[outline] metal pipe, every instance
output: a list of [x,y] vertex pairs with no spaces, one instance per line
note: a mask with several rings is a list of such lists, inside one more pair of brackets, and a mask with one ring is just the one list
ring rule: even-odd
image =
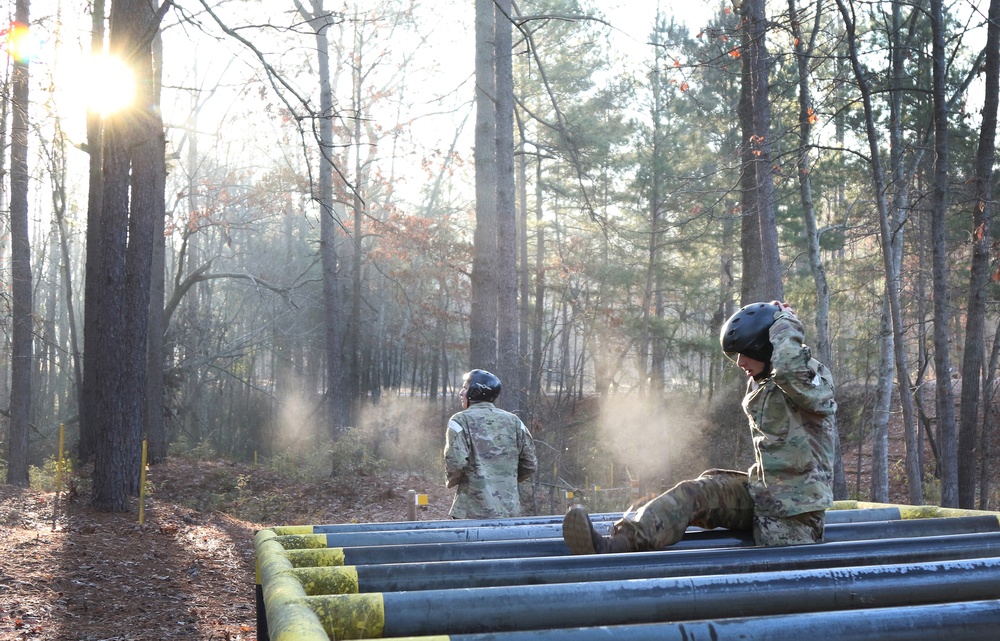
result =
[[631,641],[769,641],[780,639],[834,638],[839,641],[939,641],[945,637],[950,641],[979,641],[996,638],[1000,620],[1000,599],[968,602],[837,611],[757,617],[744,617],[672,623],[659,623],[581,628],[568,628],[480,634],[454,634],[447,637],[448,641],[620,641],[624,639]]
[[[561,556],[570,554],[562,538],[465,542],[419,543],[401,535],[393,545],[359,545],[352,547],[343,547],[344,564],[355,565],[484,559],[497,559],[515,557]],[[1000,532],[1000,521],[990,515],[964,517],[829,524],[824,537],[827,542],[841,542],[851,540],[868,540],[884,538],[921,537],[968,533]],[[723,529],[708,531],[693,528],[687,532],[682,540],[669,549],[674,550],[727,547],[753,547],[751,533]],[[328,548],[339,548],[335,534],[327,534],[326,539]]]
[[[458,542],[468,542],[494,540],[518,540],[538,538],[560,538],[562,517],[546,517],[549,521],[524,522],[520,519],[484,521],[450,521],[422,522],[438,524],[433,527],[407,528],[398,527],[406,523],[370,524],[371,528],[346,530],[330,526],[312,526],[312,534],[327,534],[330,547],[338,547]],[[856,523],[888,520],[899,516],[898,510],[884,509],[830,511],[826,514],[828,524]],[[596,529],[603,534],[609,533],[614,523],[619,517],[607,520],[605,515],[596,515],[591,518]],[[276,533],[281,534],[282,528],[275,528]]]
[[[827,569],[636,580],[385,593],[381,595],[384,620],[378,636],[382,637],[506,631],[670,621],[693,621],[698,619],[772,615],[878,607],[891,607],[1000,598],[1000,559],[969,560],[856,568]],[[346,607],[362,598],[370,603],[369,594],[305,597],[313,608],[328,608],[334,602]],[[362,633],[356,620],[338,620],[338,624]]]
[[[349,523],[314,525],[311,532],[317,534],[337,533],[380,532],[408,530],[448,529],[529,525],[562,524],[563,515],[546,515],[542,516],[489,519],[458,519],[419,521],[403,521],[376,523]],[[901,519],[899,507],[874,507],[861,509],[852,508],[834,509],[827,512],[827,524],[834,523],[891,520]],[[623,516],[622,513],[598,513],[590,515],[595,524],[602,523],[612,524]],[[279,534],[283,526],[277,526],[274,530]]]
[[[1000,556],[1000,533],[991,533],[832,543],[771,548],[672,551],[635,554],[567,556],[370,565],[353,567],[359,592],[379,592],[581,582],[592,580],[617,580],[757,572],[923,562],[994,557]],[[336,571],[340,568],[314,568],[315,573]]]

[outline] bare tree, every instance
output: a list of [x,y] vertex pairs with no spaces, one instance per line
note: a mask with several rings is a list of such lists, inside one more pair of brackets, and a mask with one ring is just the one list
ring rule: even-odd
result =
[[[958,506],[972,509],[975,505],[976,486],[977,438],[981,382],[985,383],[987,376],[984,371],[986,296],[990,279],[993,175],[1000,82],[1000,0],[992,0],[989,7],[985,56],[985,93],[980,133],[975,162],[975,174],[972,181],[973,209],[972,215],[973,231],[965,342],[963,352],[960,415],[957,451],[958,467]],[[985,388],[986,393],[990,394],[990,388]]]
[[941,486],[941,506],[958,507],[958,483],[955,411],[952,387],[950,349],[948,272],[945,221],[948,191],[948,162],[949,158],[948,105],[945,82],[946,64],[943,0],[930,0],[930,13],[932,32],[934,135],[934,182],[931,223],[933,258],[934,306],[934,360],[936,376],[936,395],[939,456],[942,471]]
[[525,403],[522,394],[522,372],[524,368],[518,352],[517,229],[517,215],[515,203],[513,113],[514,102],[512,47],[511,0],[496,0],[495,17],[496,103],[496,188],[498,301],[497,312],[497,373],[504,382],[505,393],[500,399],[501,406],[512,411],[523,411]]
[[129,494],[137,494],[141,456],[141,442],[147,368],[147,343],[152,237],[157,198],[162,198],[162,182],[157,174],[163,166],[164,143],[162,122],[155,107],[152,44],[167,3],[157,13],[147,0],[116,0],[111,7],[110,50],[132,67],[138,88],[135,107],[106,118],[102,220],[99,229],[103,271],[100,315],[97,322],[97,410],[102,419],[95,457],[92,500],[94,508],[110,511],[127,511]]
[[[10,208],[11,224],[12,317],[13,325],[10,406],[10,432],[7,480],[9,484],[25,486],[29,483],[28,454],[31,395],[32,353],[32,318],[33,304],[28,217],[28,190],[29,66],[27,57],[15,56],[13,68],[11,105],[12,116],[11,126]],[[15,8],[15,24],[26,30],[29,24],[29,0],[17,0]]]
[[320,251],[323,277],[326,379],[326,403],[331,435],[335,439],[348,422],[350,397],[343,390],[344,379],[340,325],[341,314],[337,275],[337,231],[341,223],[333,205],[333,179],[336,168],[334,162],[333,121],[334,115],[332,88],[330,78],[330,64],[328,30],[334,23],[334,15],[323,8],[323,0],[312,0],[308,10],[301,2],[295,2],[299,12],[309,23],[315,33],[320,91],[319,137],[320,164],[316,197],[320,207]]
[[496,49],[495,45],[496,21],[493,0],[476,0],[475,38],[476,118],[474,155],[476,191],[476,219],[471,280],[470,346],[469,355],[470,367],[495,370],[497,362],[497,321],[499,284],[498,255],[496,120]]
[[[78,456],[81,462],[91,461],[97,446],[98,415],[97,410],[97,322],[101,307],[100,296],[102,292],[100,285],[102,251],[100,245],[99,229],[103,204],[103,133],[102,116],[91,108],[87,113],[87,148],[89,155],[86,258],[84,285],[83,377],[78,400],[80,421],[78,449]],[[92,8],[91,51],[95,54],[102,52],[104,48],[105,27],[105,0],[94,0]]]
[[910,395],[907,356],[903,340],[904,331],[899,296],[899,271],[892,246],[894,235],[890,228],[885,175],[879,154],[879,138],[876,130],[870,87],[858,53],[856,34],[856,21],[850,0],[836,0],[838,8],[844,21],[849,52],[849,61],[861,94],[864,110],[866,135],[869,145],[869,164],[872,174],[874,197],[878,211],[881,252],[892,325],[895,368],[903,414],[906,449],[906,465],[909,502],[914,505],[923,504],[919,448],[915,426],[913,401]]
[[742,130],[740,187],[742,224],[741,243],[743,260],[741,298],[743,305],[763,300],[782,299],[784,295],[777,238],[776,209],[772,169],[771,112],[768,91],[769,60],[766,45],[767,24],[764,0],[745,0],[741,6],[741,69],[742,83],[738,114]]

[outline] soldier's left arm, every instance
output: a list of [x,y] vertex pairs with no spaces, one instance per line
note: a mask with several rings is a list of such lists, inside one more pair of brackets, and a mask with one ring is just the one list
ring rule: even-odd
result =
[[804,331],[800,320],[791,311],[785,311],[778,314],[774,323],[770,329],[770,336],[773,347],[772,359],[773,379],[777,385],[795,405],[810,412],[826,415],[835,413],[836,409],[834,384],[829,369],[811,356],[811,350],[804,342]]
[[537,457],[536,452],[531,435],[526,426],[519,420],[518,432],[519,451],[518,482],[521,482],[531,477],[537,469]]
[[470,453],[467,444],[467,440],[464,436],[462,426],[454,420],[450,420],[446,432],[446,442],[444,452],[444,458],[447,480],[447,487],[453,487],[459,484],[464,475],[469,462]]

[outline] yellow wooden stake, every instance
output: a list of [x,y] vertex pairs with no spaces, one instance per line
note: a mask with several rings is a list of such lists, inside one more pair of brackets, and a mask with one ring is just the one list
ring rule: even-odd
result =
[[139,523],[140,527],[144,522],[144,505],[145,487],[146,471],[147,449],[147,442],[144,438],[142,446],[141,472],[140,483]]

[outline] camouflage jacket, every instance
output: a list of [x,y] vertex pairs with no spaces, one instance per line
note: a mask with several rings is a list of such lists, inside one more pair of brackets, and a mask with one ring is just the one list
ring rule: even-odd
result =
[[527,428],[516,415],[497,408],[490,402],[478,402],[451,417],[446,434],[444,458],[449,487],[457,486],[456,495],[449,513],[454,518],[499,518],[519,515],[521,511],[518,483],[530,477],[537,468],[537,460],[533,441]]
[[785,311],[776,314],[769,333],[773,348],[771,374],[761,382],[750,380],[742,406],[750,422],[756,461],[749,471],[751,492],[758,512],[766,515],[783,517],[830,508],[832,504],[833,467],[835,451],[835,386],[829,369],[811,356],[811,349],[804,344],[803,325],[793,313]]

